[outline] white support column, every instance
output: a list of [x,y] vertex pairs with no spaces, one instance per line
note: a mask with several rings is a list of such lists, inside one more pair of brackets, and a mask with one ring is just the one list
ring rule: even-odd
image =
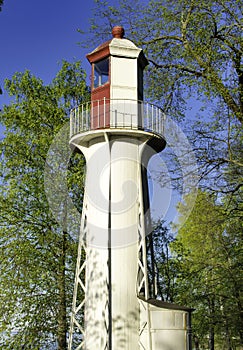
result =
[[112,293],[111,297],[112,301],[112,349],[121,350],[138,350],[139,334],[138,335],[139,323],[139,305],[137,297],[135,280],[137,276],[137,232],[138,210],[139,176],[139,170],[140,166],[139,157],[139,140],[129,137],[125,136],[112,136],[110,141],[111,163],[111,192],[110,196],[111,200],[111,277]]

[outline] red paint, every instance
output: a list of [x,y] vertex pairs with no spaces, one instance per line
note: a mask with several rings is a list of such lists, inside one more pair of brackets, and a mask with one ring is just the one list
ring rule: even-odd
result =
[[108,128],[110,127],[110,115],[109,111],[110,101],[110,83],[106,83],[105,85],[98,87],[92,91],[91,95],[92,107],[91,129],[95,129]]

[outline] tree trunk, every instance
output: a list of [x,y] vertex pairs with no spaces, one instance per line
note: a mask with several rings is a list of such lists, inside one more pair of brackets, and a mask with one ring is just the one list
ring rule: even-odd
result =
[[215,336],[214,331],[214,327],[213,324],[210,328],[209,333],[209,350],[214,350],[214,334]]
[[209,327],[209,350],[214,350],[215,346],[215,302],[214,297],[213,295],[211,301],[209,297],[209,301],[210,313],[211,319],[211,323]]
[[231,340],[228,321],[226,314],[225,316],[224,308],[222,306],[221,310],[222,308],[222,319],[224,320],[225,324],[225,335],[227,350],[233,350],[231,342]]
[[196,336],[194,336],[194,340],[195,350],[199,350],[199,338]]
[[67,325],[66,304],[66,288],[65,271],[66,249],[66,237],[67,233],[63,232],[62,250],[60,258],[60,266],[58,274],[58,278],[59,300],[58,321],[57,341],[58,345],[58,350],[67,350]]
[[236,283],[234,283],[235,290],[234,295],[237,301],[238,310],[239,314],[239,329],[240,345],[243,346],[243,312],[241,298],[240,287],[239,289]]

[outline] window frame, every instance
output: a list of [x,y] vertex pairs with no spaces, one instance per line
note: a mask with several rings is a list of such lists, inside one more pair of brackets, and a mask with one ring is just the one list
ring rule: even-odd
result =
[[[110,57],[106,57],[94,63],[93,64],[93,83],[92,81],[93,89],[94,89],[98,88],[105,85],[105,84],[109,83],[110,79]],[[104,65],[104,67],[101,66]]]

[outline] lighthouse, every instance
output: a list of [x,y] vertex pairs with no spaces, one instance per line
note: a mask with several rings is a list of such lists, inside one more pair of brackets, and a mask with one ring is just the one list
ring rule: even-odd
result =
[[148,62],[142,50],[124,36],[124,28],[117,26],[112,29],[112,38],[87,55],[92,70],[91,79],[91,101],[73,109],[70,116],[70,145],[74,149],[84,154],[86,162],[86,177],[74,289],[69,342],[69,349],[104,350],[144,350],[171,349],[182,350],[189,349],[188,344],[190,309],[167,304],[155,298],[153,282],[149,281],[147,267],[147,238],[151,233],[147,171],[147,165],[151,157],[165,148],[164,123],[165,116],[161,109],[143,101],[143,71]]

